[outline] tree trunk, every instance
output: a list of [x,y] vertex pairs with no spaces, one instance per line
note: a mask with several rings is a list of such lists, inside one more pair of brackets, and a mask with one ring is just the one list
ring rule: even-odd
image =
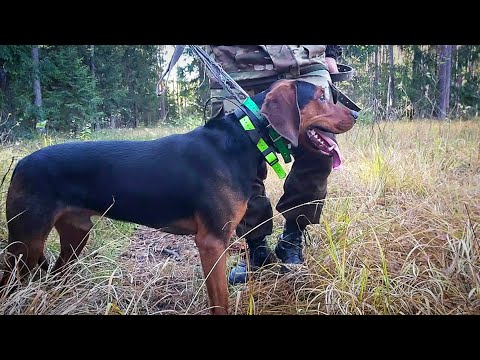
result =
[[165,97],[166,93],[164,91],[164,93],[160,95],[160,100],[159,98],[160,106],[160,112],[159,114],[161,123],[165,123],[166,117],[166,101]]
[[0,90],[4,91],[5,92],[7,88],[7,73],[3,67],[0,67]]
[[[37,124],[41,123],[43,119],[42,112],[42,99],[40,78],[39,59],[39,49],[37,45],[32,48],[33,72],[33,81],[34,103],[36,112],[34,122],[34,128],[36,128]],[[43,129],[44,125],[43,123],[41,129]]]
[[[450,78],[451,80],[451,86],[452,86],[457,90],[458,90],[457,86],[458,72],[458,45],[453,45],[452,48],[452,58],[451,63],[452,71],[453,71]],[[453,99],[453,103],[458,103],[458,91],[456,91]]]
[[133,128],[138,128],[139,126],[140,121],[139,120],[139,116],[137,103],[135,101],[134,106],[134,117]]
[[422,49],[420,45],[413,45],[413,50],[412,73],[412,81],[411,85],[413,88],[412,95],[410,99],[411,105],[412,115],[417,112],[416,116],[422,117],[422,111],[421,106],[418,112],[414,105],[415,104],[420,101],[421,98],[425,92],[425,87],[420,80],[422,72],[423,62],[423,53]]
[[[91,73],[93,84],[95,88],[96,83],[95,81],[96,77],[95,70],[95,45],[90,45],[90,57],[89,66]],[[96,116],[95,119],[95,130],[100,130],[100,120],[98,116]]]
[[453,69],[453,73],[451,73],[451,79],[456,79],[457,77],[458,58],[457,45],[452,45],[451,67]]
[[445,119],[447,115],[448,110],[450,89],[451,61],[451,55],[452,45],[439,45],[438,49],[439,53],[438,78],[439,89],[437,115],[438,119]]
[[393,49],[393,45],[388,45],[389,61],[389,79],[388,86],[387,107],[387,117],[390,118],[391,114],[392,111],[395,106],[394,97],[395,93],[394,88],[394,73],[395,69],[394,66]]
[[451,82],[452,56],[452,45],[447,45],[447,65],[446,63],[447,68],[447,72],[446,77],[447,75],[446,90],[446,114],[448,114],[450,108],[451,86]]
[[180,82],[178,81],[176,81],[176,103],[179,111],[178,112],[180,119],[182,116],[182,112],[183,114],[182,107],[181,99],[180,95],[181,91],[180,86]]
[[374,70],[373,91],[373,99],[374,119],[378,118],[377,117],[378,107],[378,94],[379,72],[379,47],[377,44],[374,54]]
[[90,70],[93,77],[95,77],[95,45],[90,45]]
[[[166,117],[166,91],[159,96],[159,114],[160,122],[164,124]],[[163,74],[164,70],[164,57],[163,53],[165,45],[159,45],[157,48],[157,64],[159,77]],[[167,86],[167,84],[164,85]]]

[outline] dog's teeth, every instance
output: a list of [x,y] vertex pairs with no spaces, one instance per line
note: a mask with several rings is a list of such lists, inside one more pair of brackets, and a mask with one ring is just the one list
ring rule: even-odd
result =
[[327,142],[323,140],[323,139],[315,130],[311,129],[307,131],[307,133],[312,141],[316,144],[317,147],[323,147],[325,150],[322,151],[330,151],[335,147],[333,146],[329,147]]

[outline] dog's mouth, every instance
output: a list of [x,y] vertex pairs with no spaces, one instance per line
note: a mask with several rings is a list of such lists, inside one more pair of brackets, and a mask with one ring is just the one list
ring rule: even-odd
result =
[[338,169],[341,165],[341,157],[339,148],[336,142],[332,139],[323,131],[317,128],[310,128],[307,132],[308,139],[315,149],[319,151],[324,155],[333,157],[332,161],[332,165],[333,169]]

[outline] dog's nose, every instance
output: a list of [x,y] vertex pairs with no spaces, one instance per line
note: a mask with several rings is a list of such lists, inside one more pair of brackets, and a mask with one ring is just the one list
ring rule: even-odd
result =
[[353,117],[355,121],[356,121],[359,115],[359,113],[357,111],[351,110],[352,117]]

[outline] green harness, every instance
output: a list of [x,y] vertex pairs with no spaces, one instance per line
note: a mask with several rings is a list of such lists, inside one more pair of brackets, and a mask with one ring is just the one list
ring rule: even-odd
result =
[[266,162],[271,166],[280,179],[285,179],[286,174],[279,161],[276,152],[280,153],[286,163],[291,162],[291,153],[289,148],[282,137],[275,131],[261,113],[260,109],[250,97],[247,97],[243,104],[256,118],[261,123],[267,123],[266,129],[268,129],[268,135],[273,143],[273,147],[268,145],[268,144],[262,137],[262,132],[254,126],[254,122],[247,114],[238,120],[252,141],[265,158]]

